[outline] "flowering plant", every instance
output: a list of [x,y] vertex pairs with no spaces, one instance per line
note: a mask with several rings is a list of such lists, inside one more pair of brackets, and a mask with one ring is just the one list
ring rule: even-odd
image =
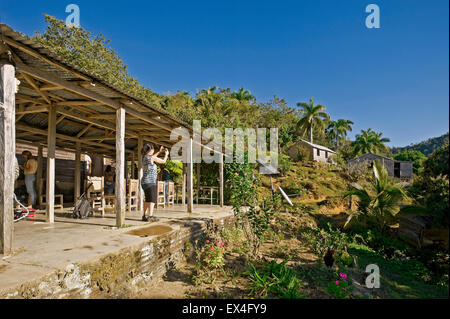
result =
[[280,206],[281,199],[278,194],[265,198],[261,203],[258,199],[258,194],[257,190],[260,183],[260,180],[257,173],[253,172],[251,166],[248,162],[248,155],[246,152],[244,155],[245,163],[229,163],[227,166],[227,178],[230,184],[232,192],[230,200],[234,213],[237,218],[237,223],[243,230],[250,252],[253,256],[257,256],[265,233],[271,228],[271,219]]
[[202,252],[201,258],[204,264],[210,269],[221,268],[225,265],[224,256],[228,247],[226,246],[225,242],[217,242],[206,240],[205,246],[203,247]]
[[329,283],[326,289],[327,293],[331,294],[337,299],[346,299],[350,298],[350,294],[353,290],[352,283],[350,279],[348,277],[346,273],[345,273],[340,272],[338,280]]

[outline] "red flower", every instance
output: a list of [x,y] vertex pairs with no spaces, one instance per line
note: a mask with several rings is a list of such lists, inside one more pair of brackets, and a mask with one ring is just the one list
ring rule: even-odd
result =
[[211,241],[207,240],[206,239],[206,243],[209,243]]

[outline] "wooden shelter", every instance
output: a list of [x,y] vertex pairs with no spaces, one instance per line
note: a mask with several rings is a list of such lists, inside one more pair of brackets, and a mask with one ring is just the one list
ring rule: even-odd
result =
[[402,180],[410,182],[413,178],[413,162],[409,161],[403,161],[395,160],[391,158],[377,154],[367,153],[356,157],[348,161],[348,166],[350,167],[358,164],[359,163],[365,162],[372,166],[375,161],[379,162],[385,167],[387,171],[389,176],[401,179]]
[[[150,142],[170,148],[179,141],[170,140],[171,132],[177,128],[185,128],[189,131],[188,159],[184,164],[185,168],[183,194],[187,194],[187,210],[192,213],[193,201],[193,164],[192,157],[193,131],[191,126],[177,119],[166,112],[128,93],[87,70],[81,69],[57,56],[37,42],[1,23],[0,28],[0,68],[1,72],[0,85],[0,253],[8,254],[11,250],[13,234],[13,197],[15,150],[16,141],[48,148],[46,186],[46,222],[54,223],[55,151],[59,149],[75,153],[75,199],[80,196],[80,156],[84,153],[114,158],[116,163],[115,208],[117,226],[123,225],[125,217],[125,160],[138,160],[138,180],[142,178],[142,161],[139,152],[145,142]],[[223,155],[221,152],[220,175],[220,203],[223,207]],[[143,192],[139,186],[138,206],[140,211],[143,207]]]

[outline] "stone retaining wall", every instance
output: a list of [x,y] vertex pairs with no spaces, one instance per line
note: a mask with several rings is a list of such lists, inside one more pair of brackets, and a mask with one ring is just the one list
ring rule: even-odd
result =
[[0,298],[109,298],[126,297],[131,292],[149,284],[154,280],[161,279],[166,272],[177,265],[183,258],[183,250],[187,242],[191,243],[220,231],[225,227],[233,224],[234,220],[233,215],[218,219],[209,219],[205,218],[197,219],[172,220],[164,224],[177,229],[156,237],[149,237],[149,240],[135,246],[122,248],[115,253],[104,255],[93,261],[85,263],[73,263],[44,277],[39,280],[26,283],[6,292],[0,292]]

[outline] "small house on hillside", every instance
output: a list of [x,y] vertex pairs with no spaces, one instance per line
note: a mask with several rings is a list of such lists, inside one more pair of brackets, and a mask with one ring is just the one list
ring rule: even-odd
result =
[[389,158],[381,155],[370,153],[366,153],[355,158],[349,161],[348,162],[349,167],[362,162],[368,162],[372,166],[374,161],[380,161],[387,170],[389,176],[399,178],[403,180],[411,181],[413,177],[413,162],[407,161],[400,161]]
[[336,152],[326,147],[306,141],[301,139],[301,140],[293,145],[288,149],[288,153],[291,158],[296,161],[299,157],[299,147],[303,147],[309,151],[309,160],[318,162],[331,163],[333,162],[332,158],[336,153]]

